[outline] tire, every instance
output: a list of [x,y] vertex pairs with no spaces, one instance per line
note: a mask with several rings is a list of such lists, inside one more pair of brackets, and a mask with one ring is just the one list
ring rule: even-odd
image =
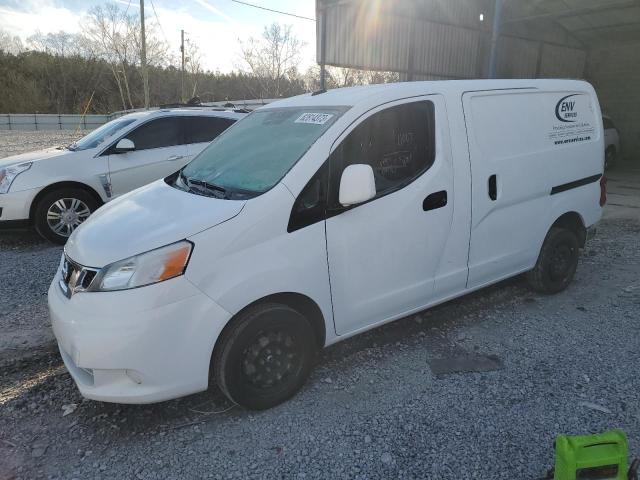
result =
[[80,188],[62,188],[47,193],[39,200],[34,213],[34,225],[37,232],[46,239],[57,244],[64,245],[72,232],[97,209],[98,203],[92,194]]
[[240,314],[224,332],[214,351],[211,368],[213,378],[224,394],[234,403],[248,409],[255,410],[268,409],[291,398],[306,382],[314,362],[317,350],[315,334],[308,320],[299,312],[285,305],[270,303],[251,307]]
[[605,169],[610,169],[614,167],[616,163],[617,157],[617,152],[615,147],[611,146],[610,147],[606,149],[605,156]]
[[552,227],[546,237],[540,252],[536,265],[527,275],[528,282],[533,289],[541,293],[552,294],[561,292],[570,284],[575,274],[580,253],[580,245],[577,235],[573,232],[564,228]]

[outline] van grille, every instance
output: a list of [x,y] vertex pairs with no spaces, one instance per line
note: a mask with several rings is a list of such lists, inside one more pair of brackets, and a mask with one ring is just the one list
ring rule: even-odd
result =
[[80,265],[68,258],[66,254],[64,254],[61,270],[61,278],[59,282],[60,287],[65,295],[69,298],[75,293],[88,290],[96,276],[99,270]]

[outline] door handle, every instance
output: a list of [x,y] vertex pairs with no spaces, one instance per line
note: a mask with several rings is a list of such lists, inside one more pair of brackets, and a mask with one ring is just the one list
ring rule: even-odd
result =
[[423,204],[423,210],[427,211],[441,208],[446,206],[448,198],[447,191],[443,190],[443,191],[436,192],[429,195],[424,199]]
[[488,193],[489,197],[492,201],[496,201],[497,199],[497,176],[494,174],[489,177],[488,182]]
[[167,161],[175,161],[184,158],[184,155],[174,155],[167,158]]

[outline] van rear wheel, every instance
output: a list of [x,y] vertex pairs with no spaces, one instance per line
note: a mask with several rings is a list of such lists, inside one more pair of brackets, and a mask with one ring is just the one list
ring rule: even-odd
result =
[[213,376],[220,389],[231,401],[247,409],[262,410],[275,406],[289,399],[303,386],[311,370],[317,349],[317,345],[314,331],[309,322],[301,313],[285,305],[272,303],[253,306],[241,313],[223,334],[214,352],[212,359]]
[[578,262],[580,249],[579,241],[575,233],[565,228],[552,227],[546,236],[535,267],[527,275],[528,282],[533,289],[542,293],[551,294],[558,293],[566,289],[574,277]]

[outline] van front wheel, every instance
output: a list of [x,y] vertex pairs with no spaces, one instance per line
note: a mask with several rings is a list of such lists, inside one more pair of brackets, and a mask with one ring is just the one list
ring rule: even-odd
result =
[[575,274],[578,262],[580,248],[578,239],[575,233],[564,228],[552,227],[546,236],[535,267],[527,275],[527,279],[532,288],[542,293],[551,294],[557,293],[565,289],[571,282]]
[[223,334],[214,352],[212,359],[213,377],[224,394],[233,402],[243,407],[254,410],[263,410],[279,404],[291,398],[304,384],[311,370],[317,349],[314,331],[309,322],[301,313],[285,305],[272,303],[253,306],[240,314]]

